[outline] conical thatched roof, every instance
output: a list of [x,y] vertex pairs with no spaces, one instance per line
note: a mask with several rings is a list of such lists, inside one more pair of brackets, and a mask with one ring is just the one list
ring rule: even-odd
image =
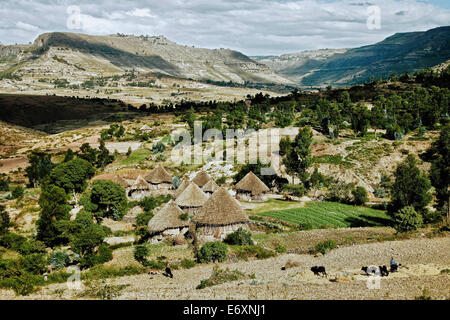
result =
[[115,174],[108,173],[106,174],[99,175],[91,179],[92,183],[93,181],[102,180],[108,180],[116,183],[120,185],[124,188],[127,188],[131,185],[126,180],[119,176]]
[[131,188],[131,190],[150,190],[150,187],[146,180],[145,180],[140,174],[134,183]]
[[149,173],[145,178],[145,180],[153,184],[168,183],[172,183],[172,176],[163,168],[161,164],[159,164],[156,168]]
[[152,129],[146,124],[145,124],[139,129],[142,131],[148,131]]
[[219,187],[214,180],[211,179],[211,180],[206,183],[202,188],[203,191],[206,192],[210,192],[212,193],[216,191]]
[[175,201],[178,206],[183,207],[199,207],[203,206],[206,201],[208,200],[208,196],[195,184],[194,183],[190,183],[182,193],[177,197]]
[[150,233],[154,233],[161,232],[168,229],[176,228],[189,227],[189,221],[184,221],[179,218],[183,213],[183,212],[174,201],[170,200],[160,211],[158,211],[155,215],[148,223],[148,229]]
[[236,184],[235,188],[236,190],[240,190],[253,193],[251,194],[253,195],[258,195],[264,192],[268,192],[270,190],[254,173],[250,171],[247,175]]
[[237,223],[244,223],[249,221],[247,215],[236,200],[233,198],[225,188],[219,187],[203,206],[196,214],[193,220],[196,224],[203,225],[225,225]]
[[211,180],[211,177],[203,170],[199,172],[192,181],[193,182],[198,186],[201,188],[210,180]]
[[184,178],[180,184],[179,186],[174,193],[174,198],[177,198],[187,187],[190,184],[189,179],[185,178]]

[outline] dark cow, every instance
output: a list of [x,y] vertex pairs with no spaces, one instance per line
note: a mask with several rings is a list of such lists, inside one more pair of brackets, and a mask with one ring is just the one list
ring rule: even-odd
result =
[[369,267],[365,266],[360,269],[366,273],[366,275],[376,275],[387,276],[389,275],[389,271],[388,271],[386,266],[373,266]]
[[386,266],[385,265],[383,266],[379,266],[379,269],[382,277],[390,275],[389,274],[389,272]]
[[326,276],[327,274],[324,266],[315,266],[311,267],[311,271],[315,274],[313,275],[319,276],[317,275],[322,274],[322,276]]
[[168,267],[166,267],[165,270],[166,271],[162,274],[167,277],[173,278],[173,275],[170,268]]

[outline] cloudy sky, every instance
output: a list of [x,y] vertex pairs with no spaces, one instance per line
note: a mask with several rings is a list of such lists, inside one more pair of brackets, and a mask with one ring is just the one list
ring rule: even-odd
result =
[[1,44],[28,43],[44,32],[63,31],[92,34],[107,34],[120,33],[140,35],[163,35],[177,43],[209,48],[229,48],[238,50],[248,55],[262,55],[287,53],[310,49],[331,48],[346,48],[375,43],[397,32],[420,31],[450,24],[450,0],[444,0],[141,0],[113,1],[99,0],[95,1],[77,0],[0,0],[0,40]]

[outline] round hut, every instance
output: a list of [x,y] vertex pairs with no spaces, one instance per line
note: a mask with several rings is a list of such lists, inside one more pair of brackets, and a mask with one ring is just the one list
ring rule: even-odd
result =
[[219,187],[214,180],[210,179],[202,188],[202,191],[208,195],[209,196],[213,194]]
[[190,183],[188,178],[184,178],[177,189],[175,190],[174,194],[174,198],[177,198],[187,187]]
[[115,174],[109,173],[105,173],[107,174],[103,174],[93,177],[91,180],[91,182],[99,180],[107,180],[111,181],[120,185],[128,192],[128,190],[131,186],[131,184],[123,178],[122,177]]
[[182,218],[184,213],[172,199],[160,210],[151,219],[148,224],[148,230],[152,238],[151,242],[159,242],[165,237],[169,236],[174,237],[180,234],[186,233],[189,229],[189,223],[188,219],[183,220]]
[[201,188],[209,181],[212,180],[210,176],[204,171],[202,170],[196,175],[192,181],[193,182],[198,186]]
[[185,212],[191,215],[195,214],[204,204],[208,200],[208,196],[194,183],[190,183],[182,193],[176,198],[175,203]]
[[240,227],[247,229],[249,220],[247,215],[238,202],[238,201],[233,198],[225,188],[219,187],[203,206],[196,214],[193,220],[196,226],[196,230],[198,239],[204,242],[211,241],[223,240],[227,234],[232,233]]
[[266,193],[271,190],[251,171],[235,185],[236,193],[236,198],[240,200],[259,202],[267,200]]
[[139,175],[135,182],[133,184],[130,188],[127,194],[129,198],[133,200],[137,200],[141,199],[150,195],[150,186],[144,178],[140,175]]
[[150,185],[152,190],[168,191],[172,186],[172,176],[163,168],[161,164],[159,164],[156,168],[151,171],[146,177],[145,175],[145,179]]

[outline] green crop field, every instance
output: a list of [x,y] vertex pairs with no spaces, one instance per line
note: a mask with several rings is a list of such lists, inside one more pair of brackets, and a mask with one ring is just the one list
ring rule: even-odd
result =
[[391,218],[383,211],[377,210],[365,207],[355,206],[332,202],[307,202],[304,207],[281,210],[268,211],[256,213],[256,215],[274,218],[280,220],[290,223],[296,224],[305,223],[310,223],[313,228],[334,227],[351,227],[374,226],[382,226],[389,225]]

